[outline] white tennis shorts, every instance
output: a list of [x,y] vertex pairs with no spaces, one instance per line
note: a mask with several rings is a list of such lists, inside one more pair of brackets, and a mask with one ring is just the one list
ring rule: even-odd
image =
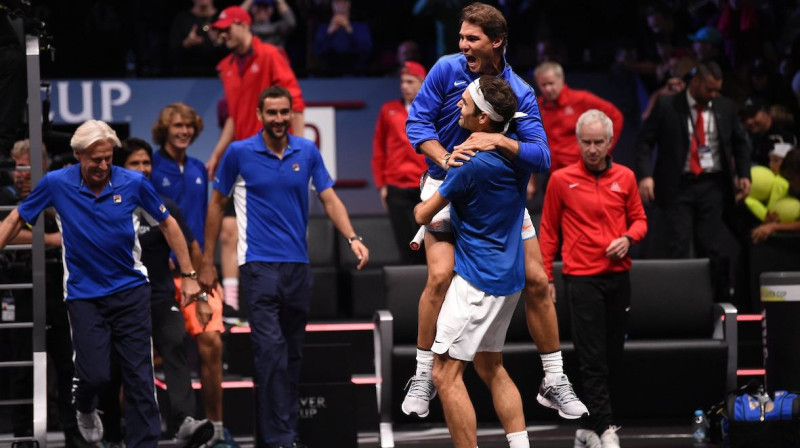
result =
[[[450,220],[450,204],[448,204],[434,216],[430,224],[426,225],[426,231],[431,232],[452,232]],[[431,198],[443,182],[443,180],[437,180],[425,174],[421,181],[422,185],[420,197],[424,201]],[[527,209],[525,207],[522,225],[522,239],[526,240],[536,236],[536,232]]]
[[447,292],[437,322],[437,329],[432,351],[438,354],[448,354],[451,358],[464,361],[472,361],[477,352],[502,352],[508,327],[520,296],[520,292],[505,296],[495,296],[484,293],[456,273]]

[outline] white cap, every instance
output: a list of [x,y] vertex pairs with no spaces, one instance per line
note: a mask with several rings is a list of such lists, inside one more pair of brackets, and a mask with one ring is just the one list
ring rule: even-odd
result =
[[793,149],[793,145],[789,143],[780,142],[782,143],[775,143],[772,151],[770,151],[769,155],[774,155],[779,157],[784,158],[789,151]]

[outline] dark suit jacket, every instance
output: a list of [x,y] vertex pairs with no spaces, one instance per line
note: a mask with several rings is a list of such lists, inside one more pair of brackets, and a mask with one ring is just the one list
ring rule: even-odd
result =
[[[676,196],[689,152],[689,128],[688,121],[691,116],[685,91],[680,93],[660,97],[653,111],[645,122],[636,144],[636,172],[638,178],[653,177],[655,184],[655,200],[658,205],[668,204]],[[729,205],[734,203],[733,177],[750,177],[750,146],[740,122],[735,105],[730,99],[720,96],[712,101],[712,110],[718,131],[721,168],[723,172],[730,180],[726,194],[730,196]],[[653,151],[658,148],[658,155],[653,165]]]

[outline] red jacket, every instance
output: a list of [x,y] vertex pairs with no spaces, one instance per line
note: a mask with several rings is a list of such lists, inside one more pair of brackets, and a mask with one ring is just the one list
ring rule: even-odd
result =
[[542,96],[537,98],[539,103],[541,116],[551,153],[551,163],[550,172],[578,162],[581,158],[575,132],[577,121],[581,114],[591,109],[598,109],[608,115],[613,124],[613,142],[609,154],[618,140],[623,128],[624,120],[622,113],[611,103],[587,91],[571,89],[565,84],[559,96],[555,102],[546,101]]
[[222,82],[230,114],[234,121],[234,140],[241,140],[252,136],[262,129],[262,123],[257,119],[256,110],[260,93],[266,88],[273,85],[279,85],[288,89],[292,96],[293,108],[294,112],[303,112],[305,106],[299,84],[294,73],[286,60],[275,46],[262,42],[254,35],[252,43],[253,54],[246,60],[244,74],[240,75],[236,60],[237,56],[232,53],[223,59],[216,67]]
[[376,187],[380,188],[386,185],[390,185],[402,188],[419,188],[420,178],[428,167],[424,156],[416,152],[410,143],[405,131],[405,124],[408,117],[408,112],[402,100],[394,100],[386,103],[382,106],[377,121],[373,139],[372,172]]
[[561,250],[564,274],[583,276],[628,271],[632,262],[629,256],[615,261],[605,255],[606,248],[614,240],[626,234],[638,243],[645,236],[647,229],[647,219],[643,208],[634,174],[628,167],[613,163],[609,157],[610,168],[596,177],[581,161],[553,173],[546,191],[539,239],[545,270],[549,279],[553,280],[553,261],[561,240]]

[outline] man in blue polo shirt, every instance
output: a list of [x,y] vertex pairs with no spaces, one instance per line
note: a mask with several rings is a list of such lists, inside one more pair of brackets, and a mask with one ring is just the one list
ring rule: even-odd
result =
[[[476,419],[474,410],[463,381],[463,373],[467,363],[474,362],[475,370],[491,391],[495,409],[505,431],[510,448],[530,448],[519,391],[503,366],[502,353],[506,332],[525,282],[525,257],[520,226],[524,210],[518,205],[524,201],[530,173],[518,167],[497,151],[477,153],[467,164],[449,170],[445,180],[432,197],[415,207],[415,217],[420,224],[428,224],[440,210],[450,203],[452,228],[455,239],[455,275],[447,291],[436,325],[436,333],[432,349],[436,355],[433,370],[433,379],[440,396],[449,431],[455,448],[473,448],[477,446]],[[464,130],[503,133],[517,110],[517,100],[507,82],[500,78],[484,75],[469,84],[458,103],[461,112],[458,123]]]
[[140,249],[137,234],[142,219],[160,227],[176,256],[183,274],[182,289],[184,302],[192,301],[199,291],[185,240],[178,225],[170,215],[150,183],[143,175],[117,167],[112,169],[113,147],[121,144],[114,131],[103,121],[90,120],[78,127],[70,143],[79,164],[46,174],[26,200],[0,224],[0,249],[26,224],[33,224],[44,209],[53,206],[57,212],[64,250],[65,296],[73,338],[75,370],[73,401],[81,434],[88,442],[99,442],[103,435],[103,427],[96,410],[98,390],[109,379],[111,350],[119,355],[125,390],[127,432],[126,447],[156,447],[161,431],[159,414],[155,398],[151,346],[150,290],[146,269],[140,260]]
[[214,259],[215,245],[219,235],[224,209],[229,197],[233,197],[239,230],[238,259],[240,267],[240,290],[247,303],[255,356],[258,444],[273,448],[305,448],[297,438],[298,400],[297,386],[299,379],[302,344],[311,300],[312,273],[309,265],[306,240],[310,180],[313,184],[328,216],[342,235],[347,238],[351,249],[359,260],[358,269],[368,262],[369,252],[353,229],[345,207],[332,188],[334,183],[324,165],[318,148],[309,140],[287,133],[292,116],[292,97],[287,89],[273,85],[260,94],[257,112],[264,130],[250,138],[232,143],[226,151],[217,170],[206,223],[206,243],[199,280],[204,289],[215,286]]

